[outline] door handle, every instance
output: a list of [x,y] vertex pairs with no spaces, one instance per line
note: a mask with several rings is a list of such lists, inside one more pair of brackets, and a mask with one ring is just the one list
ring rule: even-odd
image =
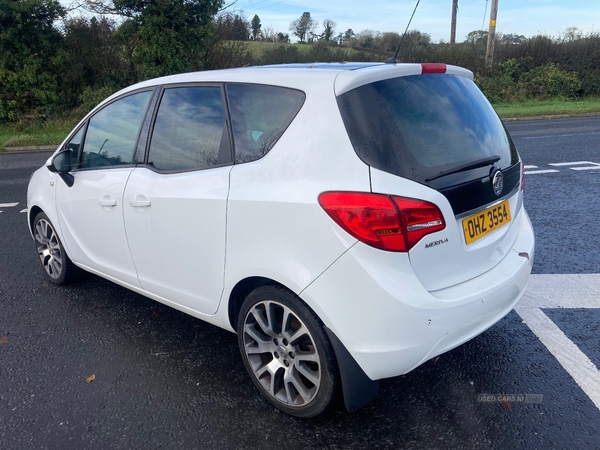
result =
[[99,200],[99,205],[103,207],[113,207],[117,205],[117,201],[107,196]]
[[129,204],[133,207],[150,207],[151,205],[151,201],[142,196],[138,196],[134,199],[129,201]]

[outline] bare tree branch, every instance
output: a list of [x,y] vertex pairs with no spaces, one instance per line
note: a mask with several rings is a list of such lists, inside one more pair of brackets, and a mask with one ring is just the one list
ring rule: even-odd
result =
[[220,12],[221,12],[237,3],[238,0],[234,0],[234,1],[230,3],[222,8],[217,11]]

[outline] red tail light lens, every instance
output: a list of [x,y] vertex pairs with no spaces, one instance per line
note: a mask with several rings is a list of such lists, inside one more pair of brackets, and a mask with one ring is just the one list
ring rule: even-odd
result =
[[408,249],[411,248],[425,236],[434,232],[445,229],[445,222],[442,213],[436,205],[425,201],[408,198],[398,197],[392,197],[398,209],[404,220],[407,232]]
[[422,66],[422,74],[445,74],[447,70],[447,67],[445,63],[423,63]]
[[327,192],[320,195],[319,203],[327,213],[337,224],[354,237],[362,242],[379,249],[390,251],[405,252],[410,250],[423,236],[445,228],[445,223],[439,208],[434,204],[420,200],[379,194],[344,192]]

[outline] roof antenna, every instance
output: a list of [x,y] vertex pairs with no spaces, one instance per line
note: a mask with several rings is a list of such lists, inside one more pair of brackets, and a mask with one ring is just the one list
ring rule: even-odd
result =
[[400,42],[393,57],[386,60],[385,61],[386,64],[397,64],[398,62],[397,58],[399,51],[400,48],[407,33],[413,18],[419,5],[420,1],[421,0],[417,0],[417,2],[414,9]]

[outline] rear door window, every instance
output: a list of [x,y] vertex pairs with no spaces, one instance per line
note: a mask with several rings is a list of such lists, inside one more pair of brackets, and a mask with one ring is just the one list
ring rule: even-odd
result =
[[304,103],[305,94],[300,91],[282,87],[248,84],[228,84],[226,87],[233,131],[236,163],[250,162],[261,158],[268,153],[292,121]]
[[499,156],[498,167],[504,169],[518,162],[518,154],[495,111],[475,84],[467,78],[452,75],[428,74],[388,79],[363,86],[338,96],[338,102],[345,125],[356,152],[364,162],[378,169],[426,184],[429,180],[473,162],[494,156]]
[[226,115],[221,86],[192,86],[190,87],[178,87],[165,89],[161,99],[152,134],[147,164],[161,171],[183,171],[200,170],[232,162],[228,129],[226,125]]

